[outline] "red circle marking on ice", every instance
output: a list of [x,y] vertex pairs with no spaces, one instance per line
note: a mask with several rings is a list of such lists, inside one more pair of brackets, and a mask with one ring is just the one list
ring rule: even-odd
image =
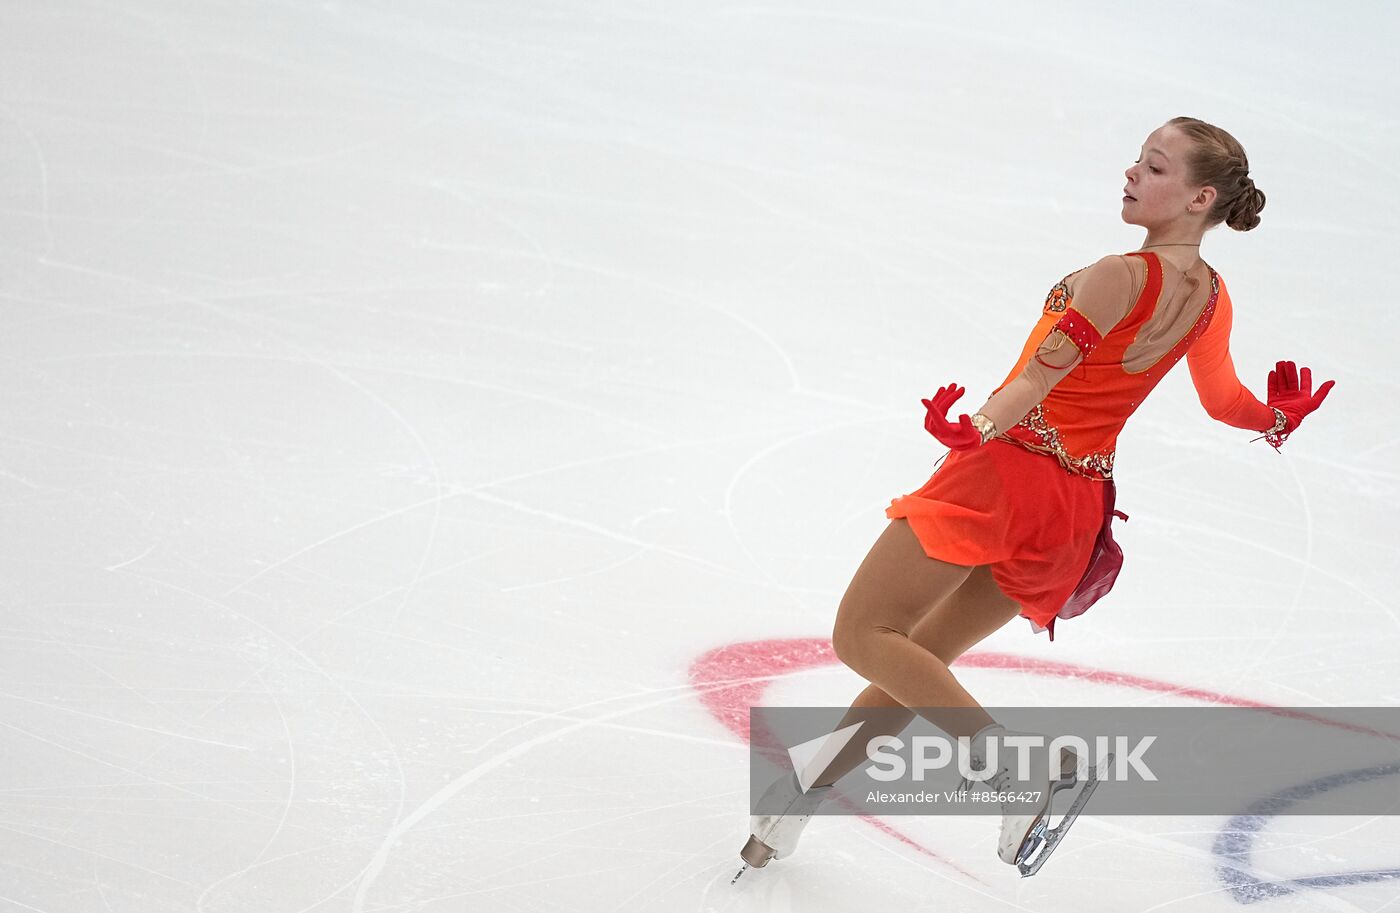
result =
[[[798,671],[839,663],[828,638],[787,638],[734,643],[705,652],[690,665],[689,682],[699,692],[701,702],[727,728],[747,742],[749,737],[749,707],[762,704],[762,697],[773,680]],[[1400,740],[1400,736],[1345,724],[1303,712],[1286,710],[1272,705],[1206,689],[1188,687],[1160,679],[999,652],[981,651],[962,654],[954,663],[961,667],[999,669],[1177,695],[1208,703],[1279,710],[1283,716],[1309,720],[1335,727],[1363,731]],[[977,881],[983,881],[875,816],[859,815],[864,820],[903,843]]]

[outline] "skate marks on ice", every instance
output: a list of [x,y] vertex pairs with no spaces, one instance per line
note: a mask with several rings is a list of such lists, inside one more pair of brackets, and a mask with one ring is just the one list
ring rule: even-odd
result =
[[[703,704],[724,727],[746,742],[749,734],[749,706],[763,705],[766,692],[775,680],[803,671],[839,663],[828,639],[813,637],[738,642],[706,651],[691,664],[688,677]],[[1327,790],[1373,778],[1400,774],[1400,765],[1383,766],[1344,772],[1295,787],[1287,793],[1260,799],[1240,815],[1229,819],[1219,832],[1212,847],[1218,877],[1235,901],[1249,903],[1306,889],[1339,887],[1400,878],[1400,867],[1316,874],[1277,880],[1265,880],[1253,871],[1252,855],[1258,839],[1273,817],[1284,813],[1290,805]],[[1066,662],[992,651],[970,651],[958,659],[959,667],[1003,670],[1169,695],[1210,704],[1270,709],[1273,705],[1209,689],[1192,687],[1161,679]],[[912,836],[895,829],[877,817],[861,815],[859,819],[922,854],[979,883],[986,883]],[[1327,726],[1338,725],[1334,720],[1288,710],[1285,715]],[[733,885],[748,868],[746,864],[729,882]]]

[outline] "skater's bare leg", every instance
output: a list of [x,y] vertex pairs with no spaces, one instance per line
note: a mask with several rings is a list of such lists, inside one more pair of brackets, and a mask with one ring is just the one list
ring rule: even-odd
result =
[[[926,614],[948,598],[966,582],[974,568],[945,562],[926,555],[907,521],[901,518],[890,521],[856,572],[840,604],[831,642],[837,655],[848,666],[903,705],[921,713],[951,736],[971,735],[993,721],[953,675],[943,659],[909,637],[912,630]],[[1015,614],[1008,601],[995,601],[987,605],[970,607],[983,623],[998,627]],[[935,708],[962,708],[963,713],[939,714]]]
[[[972,568],[928,558],[906,519],[891,520],[857,570],[841,602],[832,636],[832,645],[839,659],[890,698],[906,707],[916,707],[926,719],[953,738],[973,734],[995,721],[953,676],[944,658],[910,637],[918,622],[954,594],[972,577]],[[958,619],[934,619],[933,626],[956,625],[945,652],[980,632],[981,638],[1014,618],[1019,608],[1003,595],[975,604],[959,601]]]
[[[1019,605],[1004,594],[993,580],[989,566],[975,567],[954,591],[923,615],[909,632],[909,639],[948,666],[966,651],[1019,614]],[[819,786],[829,785],[866,760],[865,745],[869,738],[882,734],[897,735],[906,728],[915,714],[877,685],[871,684],[860,693],[837,729],[862,721],[866,722],[860,738],[850,741],[812,785]],[[861,714],[867,708],[880,708],[879,714]],[[920,549],[921,560],[931,560]]]

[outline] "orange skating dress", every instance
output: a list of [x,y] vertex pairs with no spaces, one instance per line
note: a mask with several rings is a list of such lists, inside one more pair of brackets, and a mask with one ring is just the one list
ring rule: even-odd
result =
[[1060,280],[1053,288],[1015,366],[979,411],[993,421],[998,433],[979,448],[950,451],[929,480],[917,490],[892,500],[886,517],[907,519],[928,556],[963,566],[987,566],[1003,592],[1017,601],[1036,632],[1048,630],[1053,640],[1055,618],[1076,615],[1069,602],[1086,571],[1097,540],[1114,512],[1113,466],[1118,432],[1155,386],[1185,354],[1199,398],[1209,415],[1232,426],[1262,431],[1274,426],[1274,411],[1256,399],[1238,380],[1227,346],[1233,317],[1223,279],[1207,264],[1211,286],[1205,295],[1194,295],[1198,281],[1146,250],[1105,258]]

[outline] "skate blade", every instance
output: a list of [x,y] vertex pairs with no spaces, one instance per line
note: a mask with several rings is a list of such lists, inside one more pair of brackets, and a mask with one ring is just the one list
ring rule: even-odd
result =
[[[1048,859],[1071,826],[1100,782],[1098,770],[1091,770],[1077,796],[1058,824],[1053,828],[1048,827],[1049,813],[1034,825],[1017,859],[1017,865],[1022,877],[1034,876]],[[1051,805],[1055,793],[1074,786],[1077,780],[1070,778],[1056,781],[1051,788]],[[1107,769],[1115,756],[1108,754],[1102,763],[1102,769]]]
[[763,868],[775,855],[775,851],[752,834],[739,854],[741,858],[748,866],[755,868]]

